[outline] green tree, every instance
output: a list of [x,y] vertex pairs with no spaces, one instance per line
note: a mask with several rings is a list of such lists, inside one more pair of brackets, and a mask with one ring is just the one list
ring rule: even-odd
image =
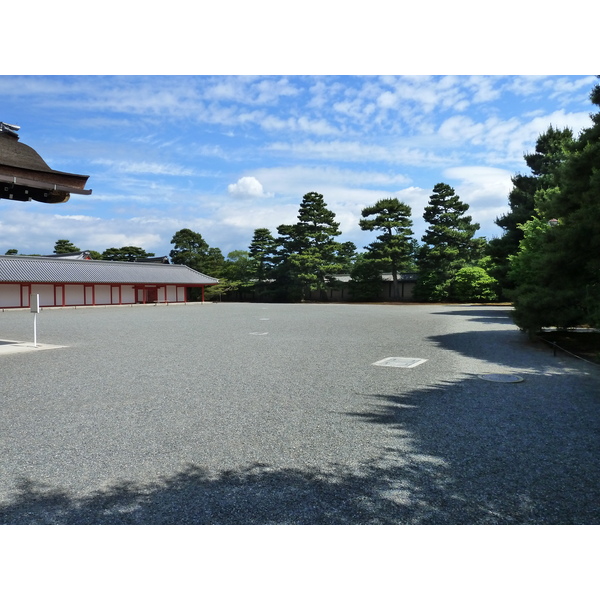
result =
[[254,290],[259,298],[264,298],[269,292],[274,274],[274,270],[276,265],[277,243],[270,230],[266,228],[258,228],[254,232],[249,248],[249,255],[250,265],[254,282]]
[[348,248],[334,239],[341,234],[333,212],[328,209],[322,195],[315,192],[305,194],[299,208],[297,224],[278,226],[278,250],[275,258],[277,265],[275,272],[280,287],[290,299],[306,299],[310,290],[320,290],[324,297],[327,284],[327,276],[336,272],[345,259]]
[[5,254],[6,255],[14,255],[18,254],[18,250],[16,249],[8,249]]
[[362,253],[358,255],[350,272],[349,290],[353,301],[362,302],[372,302],[381,299],[382,283],[382,273],[380,261],[372,258],[370,253]]
[[[559,260],[557,267],[561,270],[560,279],[565,290],[571,290],[577,298],[581,311],[580,324],[588,324],[596,327],[600,327],[600,111],[591,115],[592,126],[583,130],[573,147],[572,152],[564,167],[559,171],[561,180],[560,193],[548,197],[542,205],[546,218],[559,220],[559,226],[551,228],[557,237],[556,254]],[[590,95],[590,99],[596,107],[600,109],[600,84],[596,84]]]
[[143,248],[131,246],[126,246],[119,248],[107,248],[102,254],[102,260],[113,261],[119,261],[132,262],[139,258],[144,258],[153,257],[155,253],[148,253]]
[[249,256],[253,264],[254,276],[260,284],[271,278],[274,266],[274,258],[277,248],[277,243],[270,230],[266,228],[257,228],[254,232],[249,248]]
[[451,295],[453,299],[459,302],[491,302],[497,300],[497,280],[489,275],[485,269],[479,266],[462,267],[456,274],[452,281]]
[[531,175],[516,174],[512,178],[513,187],[508,196],[510,211],[496,219],[495,223],[504,230],[501,237],[490,240],[488,250],[493,262],[492,273],[500,281],[500,286],[508,292],[514,286],[508,275],[510,266],[509,257],[517,252],[524,233],[520,226],[535,216],[536,203],[535,198],[538,192],[556,187],[559,168],[567,159],[573,140],[572,130],[568,128],[560,130],[552,127],[538,137],[534,153],[526,154],[524,160],[531,171]]
[[187,227],[176,232],[171,240],[174,247],[170,252],[171,261],[175,264],[182,264],[199,271],[201,270],[199,267],[205,259],[208,252],[209,246],[200,233],[194,232]]
[[579,312],[577,302],[573,304],[568,296],[559,300],[557,290],[553,289],[556,278],[551,275],[553,256],[548,252],[555,244],[555,235],[546,219],[534,217],[521,226],[524,236],[519,245],[519,251],[510,257],[511,268],[508,275],[515,281],[515,290],[511,295],[514,301],[513,319],[520,328],[530,333],[534,333],[546,326],[575,324],[579,319]]
[[223,269],[225,265],[225,259],[221,251],[218,247],[209,247],[204,260],[199,264],[201,272],[212,277],[218,278],[221,277]]
[[[517,254],[512,257],[510,274],[516,284],[513,295],[515,323],[532,334],[545,326],[570,327],[587,324],[600,327],[600,169],[600,112],[591,115],[592,126],[583,130],[578,139],[571,144],[568,156],[553,167],[554,187],[538,190],[535,195],[536,217],[523,225],[524,236]],[[590,96],[592,103],[600,107],[600,85],[596,85]]]
[[64,239],[60,239],[55,243],[54,250],[54,254],[64,254],[80,252],[81,250],[73,244],[68,240]]
[[453,188],[443,182],[435,185],[429,202],[424,211],[424,220],[430,224],[422,238],[424,244],[420,250],[417,262],[420,274],[414,292],[416,299],[427,301],[443,301],[451,299],[451,287],[453,278],[461,268],[472,265],[483,256],[486,243],[484,238],[473,238],[480,225],[472,223],[472,218],[466,215],[469,205],[460,201]]
[[244,250],[234,250],[228,254],[222,269],[223,277],[233,281],[238,281],[243,284],[247,284],[251,281],[253,274],[252,261],[251,261],[249,252]]
[[234,250],[228,254],[226,259],[223,264],[219,278],[219,283],[211,292],[212,295],[217,294],[220,296],[226,294],[234,297],[240,300],[244,300],[244,292],[248,291],[252,286],[253,268],[252,262],[248,251],[240,250]]
[[398,273],[403,269],[407,268],[411,261],[412,245],[412,233],[411,207],[395,198],[389,198],[378,201],[374,204],[363,209],[361,213],[362,218],[359,222],[361,229],[367,231],[382,231],[376,240],[366,247],[372,259],[379,261],[380,268],[390,270],[392,274],[392,299],[399,299]]
[[[174,247],[170,252],[171,261],[175,264],[183,264],[202,273],[216,278],[220,277],[225,260],[220,249],[216,247],[210,247],[200,233],[194,232],[189,229],[185,228],[175,233],[171,241]],[[192,298],[195,292],[191,291]]]

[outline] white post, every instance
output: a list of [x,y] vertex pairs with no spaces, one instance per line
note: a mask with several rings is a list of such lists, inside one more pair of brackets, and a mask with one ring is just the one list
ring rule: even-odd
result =
[[30,294],[30,310],[34,315],[34,347],[37,347],[37,315],[40,311],[40,307],[39,294]]

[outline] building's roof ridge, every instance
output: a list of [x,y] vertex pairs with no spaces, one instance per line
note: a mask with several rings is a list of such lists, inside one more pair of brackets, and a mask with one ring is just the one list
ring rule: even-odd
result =
[[[0,255],[0,282],[4,283],[18,281],[53,282],[82,282],[107,283],[111,281],[110,277],[116,277],[115,282],[128,283],[143,282],[144,277],[148,277],[152,280],[146,283],[174,283],[195,285],[202,284],[218,284],[218,279],[204,274],[191,268],[187,265],[145,262],[113,261],[70,258],[66,259],[57,257],[18,255]],[[163,273],[164,279],[157,277],[157,273]],[[183,271],[190,273],[184,276]],[[109,276],[109,271],[115,274]],[[33,267],[37,263],[39,267]],[[97,273],[96,278],[92,274]]]

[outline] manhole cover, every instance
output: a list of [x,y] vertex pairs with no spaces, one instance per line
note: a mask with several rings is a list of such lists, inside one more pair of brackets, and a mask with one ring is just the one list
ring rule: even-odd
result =
[[425,362],[427,359],[414,358],[400,357],[389,357],[376,362],[372,364],[378,366],[393,367],[402,368],[412,368]]
[[523,378],[519,376],[515,375],[507,374],[486,374],[478,376],[480,378],[489,381],[504,383],[515,383],[522,382]]

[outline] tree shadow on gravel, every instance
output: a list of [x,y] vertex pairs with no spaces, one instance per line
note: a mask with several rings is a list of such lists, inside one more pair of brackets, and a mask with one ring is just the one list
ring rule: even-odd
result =
[[[146,487],[127,481],[83,498],[76,498],[66,492],[23,479],[14,500],[0,511],[0,524],[215,524],[239,525],[270,524],[387,524],[437,522],[433,515],[437,511],[429,508],[432,499],[424,500],[424,491],[418,493],[419,499],[408,499],[415,491],[413,477],[425,481],[431,476],[412,467],[399,469],[365,464],[359,473],[352,473],[342,467],[331,467],[327,472],[295,469],[275,469],[263,464],[255,464],[243,469],[221,473],[215,477],[197,465],[189,465],[173,476],[164,478]],[[402,503],[384,493],[390,479],[403,488]]]
[[517,330],[509,329],[491,329],[489,330],[468,331],[427,337],[428,340],[445,349],[468,357],[489,362],[494,365],[503,365],[516,370],[523,369],[528,370],[531,363],[532,349],[546,355],[549,367],[556,363],[551,350],[542,344],[529,340],[525,334]]
[[[390,433],[378,459],[353,466],[334,464],[324,468],[283,469],[264,464],[253,464],[226,472],[211,473],[199,465],[189,464],[176,473],[145,485],[126,480],[82,498],[28,479],[22,479],[10,503],[0,508],[0,524],[377,524],[600,524],[600,483],[599,406],[582,406],[557,396],[552,401],[532,395],[527,383],[503,387],[472,376],[458,382],[443,382],[418,391],[396,396],[367,396],[362,409],[345,416],[382,429]],[[528,380],[544,375],[529,375]]]
[[462,307],[455,309],[450,309],[443,312],[432,312],[432,315],[437,316],[466,316],[471,318],[469,320],[486,323],[499,323],[503,322],[508,323],[513,323],[511,316],[512,311],[512,307],[502,307],[499,309],[496,307],[492,310],[479,307],[475,307],[471,309],[466,309]]

